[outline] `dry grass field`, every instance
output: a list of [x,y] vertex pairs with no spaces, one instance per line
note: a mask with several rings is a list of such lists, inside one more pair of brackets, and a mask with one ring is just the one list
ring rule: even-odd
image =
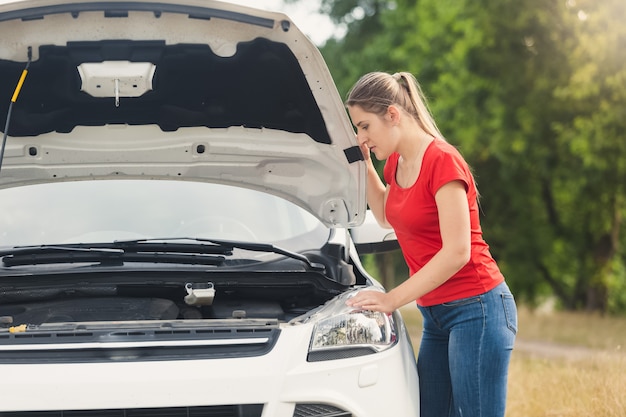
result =
[[[582,313],[548,312],[533,311],[520,306],[518,338],[511,362],[509,380],[509,396],[507,406],[507,417],[626,417],[626,318],[606,317]],[[414,347],[418,349],[421,330],[421,317],[415,306],[407,306],[402,309],[402,313],[413,339]]]

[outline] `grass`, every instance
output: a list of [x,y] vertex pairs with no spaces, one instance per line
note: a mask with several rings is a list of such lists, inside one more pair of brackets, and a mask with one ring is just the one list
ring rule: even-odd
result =
[[626,411],[626,362],[624,354],[619,357],[599,355],[572,361],[561,358],[543,358],[514,353],[510,366],[507,417],[536,416],[583,417],[591,416],[598,417],[623,417]]
[[518,312],[519,318],[519,334],[520,338],[531,340],[539,340],[561,344],[578,346],[596,349],[615,351],[626,350],[626,317],[602,316],[597,314],[587,313],[560,312],[548,311],[534,311],[521,305]]
[[[533,311],[521,305],[519,312],[518,347],[514,350],[510,365],[507,410],[507,417],[621,417],[626,415],[626,317],[606,317],[594,314]],[[421,333],[421,318],[418,310],[413,305],[402,308],[402,314],[413,340],[414,348],[418,350]]]

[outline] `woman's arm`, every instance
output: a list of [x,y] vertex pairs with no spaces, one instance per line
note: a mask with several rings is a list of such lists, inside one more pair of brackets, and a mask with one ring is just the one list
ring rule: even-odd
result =
[[470,260],[471,242],[470,216],[465,185],[460,181],[453,181],[444,185],[437,191],[435,198],[438,210],[442,247],[431,259],[426,265],[404,282],[387,293],[382,293],[374,291],[362,291],[348,301],[348,305],[365,309],[390,313],[400,307],[428,293],[438,287],[462,268]]

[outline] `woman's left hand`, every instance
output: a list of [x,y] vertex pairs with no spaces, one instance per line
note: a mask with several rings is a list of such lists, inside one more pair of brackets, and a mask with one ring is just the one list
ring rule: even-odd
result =
[[349,306],[366,310],[383,312],[384,313],[392,313],[396,308],[389,294],[377,291],[369,290],[362,290],[345,302]]

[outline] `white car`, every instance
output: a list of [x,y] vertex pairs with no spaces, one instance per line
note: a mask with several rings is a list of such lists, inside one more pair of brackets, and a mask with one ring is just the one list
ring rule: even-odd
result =
[[414,417],[419,415],[418,379],[412,345],[399,312],[388,315],[347,307],[346,299],[361,290],[384,291],[361,265],[358,251],[382,250],[395,242],[394,237],[373,222],[366,209],[366,169],[347,114],[319,51],[285,15],[209,0],[124,1],[0,0],[0,274],[0,414],[4,417],[48,416],[287,417]]

